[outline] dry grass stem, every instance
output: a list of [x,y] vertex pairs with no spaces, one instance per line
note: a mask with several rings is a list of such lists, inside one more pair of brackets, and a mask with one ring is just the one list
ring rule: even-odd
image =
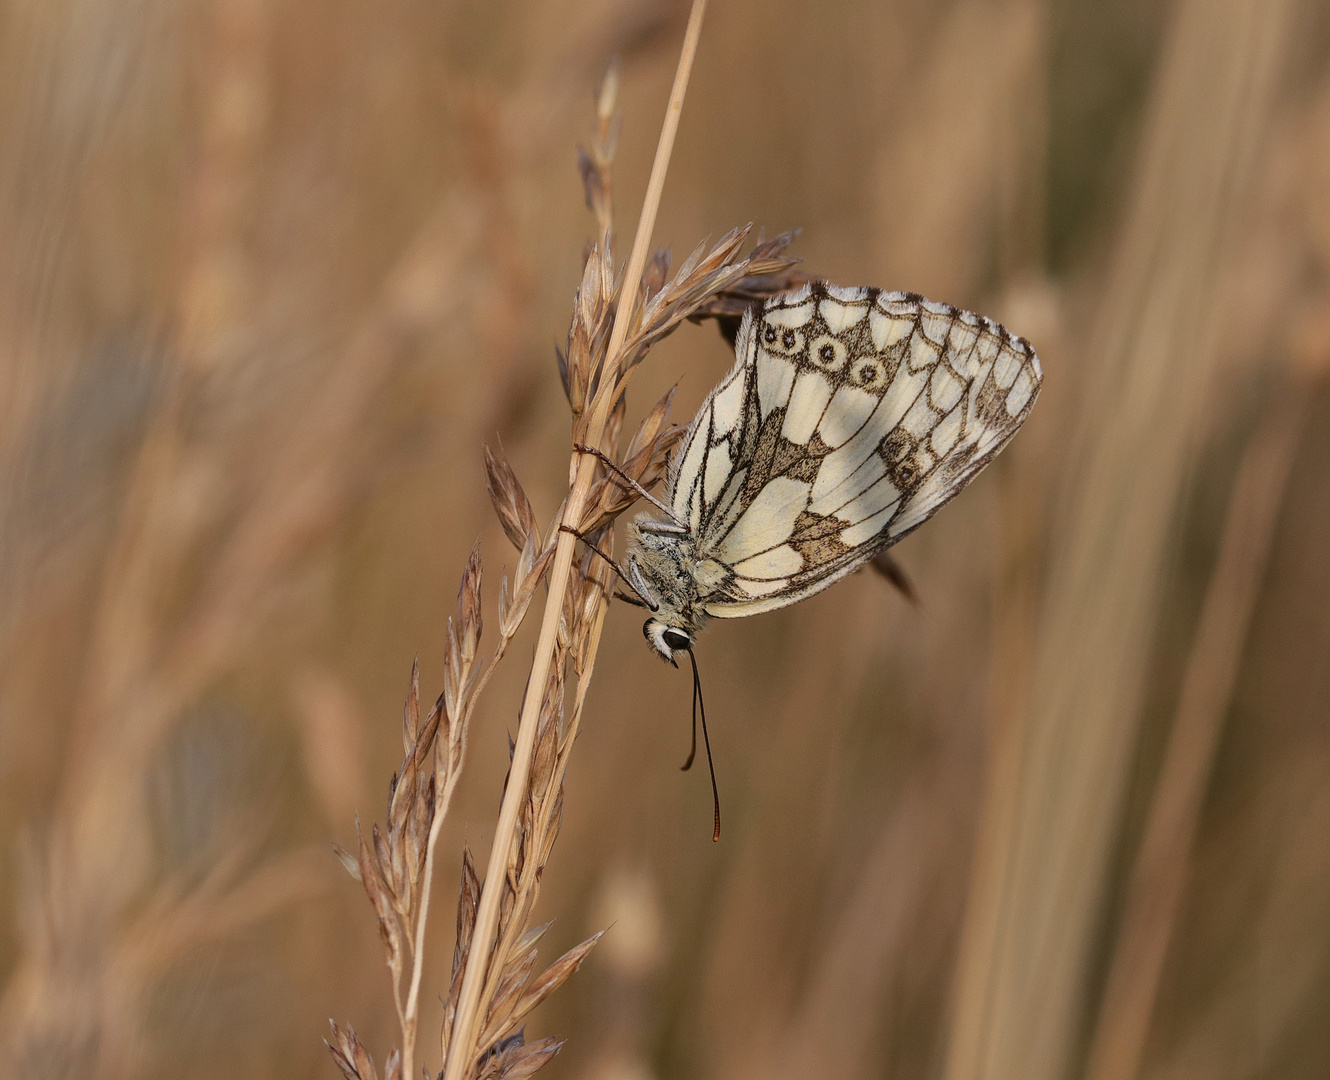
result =
[[[509,862],[509,848],[526,793],[538,727],[547,712],[543,699],[559,643],[574,551],[574,536],[560,531],[556,536],[556,550],[545,612],[520,716],[508,781],[477,911],[471,959],[479,955],[485,959],[500,922],[500,878]],[[610,390],[619,366],[618,352],[626,338],[677,124],[699,37],[706,0],[695,0],[635,241],[609,339],[596,367],[598,401],[592,400],[590,423],[580,433],[583,441],[602,449],[611,410],[621,395]],[[455,1018],[448,1036],[450,1049],[443,1080],[462,1080],[470,1074],[472,1060],[483,1048],[476,1046],[476,1027],[481,1023],[481,997],[489,981],[482,962],[465,964]],[[608,322],[612,275],[609,253],[610,233],[602,236],[600,261],[594,249],[586,264],[593,279],[585,281],[576,309],[593,328]],[[560,519],[577,526],[597,467],[594,458],[574,456],[569,468],[572,485]],[[567,358],[570,385],[584,389],[570,398],[577,416],[577,400],[592,389],[591,353],[575,346],[570,334]],[[601,94],[598,118],[610,111]]]
[[[549,570],[549,590],[486,877],[479,880],[469,851],[464,852],[453,967],[440,1037],[445,1078],[515,1078],[533,1073],[558,1050],[554,1039],[525,1044],[521,1027],[527,1015],[575,972],[601,935],[593,935],[536,976],[537,945],[546,927],[530,927],[542,877],[562,820],[564,780],[593,674],[611,588],[612,569],[587,546],[580,555],[568,525],[605,550],[612,546],[612,523],[637,500],[634,491],[591,456],[574,450],[570,463],[571,487],[550,528],[543,535],[529,500],[503,453],[485,449],[487,489],[505,534],[521,553],[513,588],[505,578],[499,589],[500,640],[487,662],[477,665],[480,630],[480,555],[473,552],[449,629],[445,691],[422,724],[418,716],[418,674],[414,671],[404,719],[405,760],[392,785],[386,834],[375,827],[355,858],[342,854],[348,869],[362,880],[380,921],[401,1035],[401,1050],[388,1060],[386,1076],[414,1075],[424,940],[435,846],[465,755],[467,732],[475,701],[523,620],[538,585]],[[693,9],[635,245],[623,278],[616,279],[613,257],[613,162],[618,130],[617,67],[610,67],[597,97],[595,139],[577,159],[588,206],[595,216],[600,239],[589,247],[564,350],[557,351],[559,373],[572,413],[572,441],[615,453],[622,437],[628,380],[649,349],[688,319],[732,318],[744,300],[787,288],[793,263],[784,253],[794,234],[760,242],[743,257],[749,227],[734,229],[710,248],[700,244],[671,277],[667,254],[645,255],[700,27],[703,3]],[[668,423],[671,390],[648,411],[616,462],[622,472],[646,487],[660,480],[683,429]],[[346,1075],[366,1080],[373,1063],[353,1033],[334,1024],[331,1049]]]

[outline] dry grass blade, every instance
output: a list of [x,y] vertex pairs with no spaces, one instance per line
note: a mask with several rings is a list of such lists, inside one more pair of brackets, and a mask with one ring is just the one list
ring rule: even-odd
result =
[[972,945],[962,959],[946,1077],[953,1080],[1012,1074],[1043,1080],[1066,1075],[1075,1048],[1136,728],[1170,532],[1213,388],[1219,355],[1214,338],[1222,305],[1214,270],[1241,217],[1290,38],[1292,3],[1187,0],[1173,9],[1134,193],[1102,304],[1091,369],[1101,381],[1091,398],[1102,410],[1085,429],[1086,439],[1046,586],[1028,713],[1022,717],[1018,792],[992,801],[994,849],[1001,859],[971,896]]
[[388,966],[395,976],[400,974],[402,948],[402,937],[397,900],[384,876],[381,863],[382,853],[372,848],[365,838],[363,832],[358,827],[359,845],[359,877],[378,919],[379,930],[385,946]]
[[[17,1080],[211,1074],[437,1078],[455,1029],[467,1079],[531,1074],[570,1036],[564,1072],[588,1080],[694,1073],[737,1080],[831,1077],[1206,1080],[1330,1077],[1330,431],[1330,386],[1321,380],[1281,407],[1287,358],[1324,368],[1330,355],[1330,5],[1283,0],[859,2],[828,17],[799,3],[718,7],[685,108],[657,234],[629,252],[689,3],[327,5],[237,0],[176,4],[62,0],[11,5],[0,46],[0,834],[0,1058]],[[1017,441],[922,534],[874,564],[900,589],[899,557],[925,602],[913,611],[870,572],[780,614],[713,626],[698,643],[720,779],[744,825],[711,850],[706,773],[672,776],[688,743],[689,675],[655,662],[638,632],[646,612],[606,609],[633,592],[565,524],[627,568],[623,524],[666,486],[669,441],[727,369],[746,312],[825,273],[838,285],[909,289],[993,316],[1039,348],[1048,385]],[[1242,624],[1225,508],[1268,509],[1275,486],[1234,482],[1268,407],[1303,429],[1243,643],[1202,626]],[[546,598],[554,592],[548,663],[528,748],[513,746]],[[609,925],[580,971],[529,1013],[556,956]],[[486,543],[482,592],[458,597],[475,536]],[[509,760],[512,830],[486,869]],[[804,218],[818,260],[798,265],[790,235],[764,239]],[[682,336],[641,361],[640,344],[675,325]],[[743,245],[715,243],[752,218]]]
[[686,317],[697,324],[711,318],[717,321],[726,339],[733,345],[743,316],[750,307],[768,298],[792,290],[811,279],[795,269],[800,260],[784,254],[799,236],[799,230],[795,228],[766,241],[760,239],[748,257],[745,275],[732,285],[718,292],[700,304]]
[[565,350],[559,354],[561,376],[574,416],[582,417],[595,389],[593,381],[597,376],[593,357],[604,354],[613,327],[615,284],[610,245],[610,235],[607,230],[602,236],[602,242],[591,247],[585,262],[582,281],[576,294]]
[[578,167],[583,183],[587,207],[596,216],[599,235],[607,236],[612,228],[613,214],[613,165],[622,116],[618,108],[618,94],[620,71],[619,63],[616,57],[608,65],[596,98],[596,130],[590,151],[578,146]]
[[[469,717],[469,709],[478,673],[475,663],[483,622],[480,609],[480,592],[481,574],[479,549],[477,546],[468,562],[458,594],[456,614],[449,620],[447,631],[448,644],[444,694],[446,715],[451,725],[457,725],[465,717]],[[459,750],[465,745],[458,743]]]
[[1298,441],[1303,431],[1311,387],[1299,386],[1277,397],[1264,422],[1250,440],[1234,482],[1216,564],[1207,592],[1141,847],[1129,880],[1126,900],[1086,1073],[1088,1080],[1134,1080],[1139,1071],[1167,951],[1181,901],[1206,788],[1241,661],[1243,647],[1268,560],[1276,524]]

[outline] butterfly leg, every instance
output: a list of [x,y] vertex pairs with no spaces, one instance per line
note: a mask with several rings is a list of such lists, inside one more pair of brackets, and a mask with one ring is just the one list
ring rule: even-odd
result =
[[643,533],[675,536],[688,535],[691,531],[687,526],[668,521],[643,520],[635,523],[636,528]]
[[598,449],[582,444],[574,444],[573,449],[579,452],[597,457],[612,473],[625,482],[641,496],[649,501],[658,509],[667,515],[675,524],[683,526],[672,509],[654,496],[639,482],[626,474],[618,464],[613,461],[610,457]]
[[560,531],[573,535],[586,544],[588,548],[608,564],[619,578],[631,589],[636,599],[623,596],[628,602],[645,607],[654,612],[658,610],[660,604],[651,596],[650,591],[642,577],[635,561],[630,558],[629,569],[625,572],[614,559],[605,553],[582,533],[570,526],[561,524]]

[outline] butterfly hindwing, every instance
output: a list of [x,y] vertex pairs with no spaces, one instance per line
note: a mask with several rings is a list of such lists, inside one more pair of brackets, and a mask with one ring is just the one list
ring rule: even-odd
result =
[[728,571],[727,579],[703,603],[709,614],[730,618],[787,605],[831,584],[919,525],[970,481],[1017,430],[1034,403],[1042,375],[1031,346],[988,319],[911,294],[813,284],[767,301],[759,313],[746,315],[737,340],[735,367],[702,406],[682,445],[668,491],[674,509],[696,538],[700,557],[713,559]]

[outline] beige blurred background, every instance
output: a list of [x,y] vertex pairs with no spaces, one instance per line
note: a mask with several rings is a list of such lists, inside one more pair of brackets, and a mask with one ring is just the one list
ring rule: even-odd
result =
[[[1040,350],[1046,387],[1027,427],[993,468],[897,551],[922,599],[914,609],[878,577],[862,574],[793,609],[711,629],[699,649],[725,815],[724,840],[712,846],[706,771],[684,774],[690,683],[644,650],[634,611],[613,609],[541,905],[552,955],[611,924],[592,960],[538,1014],[529,1034],[569,1037],[546,1076],[595,1080],[802,1077],[998,1080],[1324,1078],[1330,1070],[1330,360],[1330,9],[1314,0],[891,0],[826,4],[712,0],[655,238],[677,255],[748,220],[773,233],[798,226],[805,269],[838,282],[914,290],[999,317]],[[509,549],[484,496],[481,444],[501,440],[544,522],[559,500],[569,429],[555,366],[589,228],[573,152],[590,131],[593,90],[611,54],[624,61],[617,202],[624,243],[635,221],[687,11],[673,0],[382,0],[8,0],[0,17],[0,1071],[16,1077],[335,1077],[322,1040],[329,1015],[353,1023],[381,1062],[396,1026],[370,907],[329,851],[382,812],[412,658],[431,697],[441,685],[442,634],[466,551],[483,539],[491,599]],[[439,853],[441,895],[453,893],[463,840],[487,852],[530,636],[483,700],[464,781]],[[637,383],[637,411],[677,380],[683,421],[730,362],[714,328],[688,326],[655,351]],[[447,979],[454,920],[446,902],[432,919],[426,1005]],[[438,1007],[425,1009],[423,1054],[436,1069]]]

